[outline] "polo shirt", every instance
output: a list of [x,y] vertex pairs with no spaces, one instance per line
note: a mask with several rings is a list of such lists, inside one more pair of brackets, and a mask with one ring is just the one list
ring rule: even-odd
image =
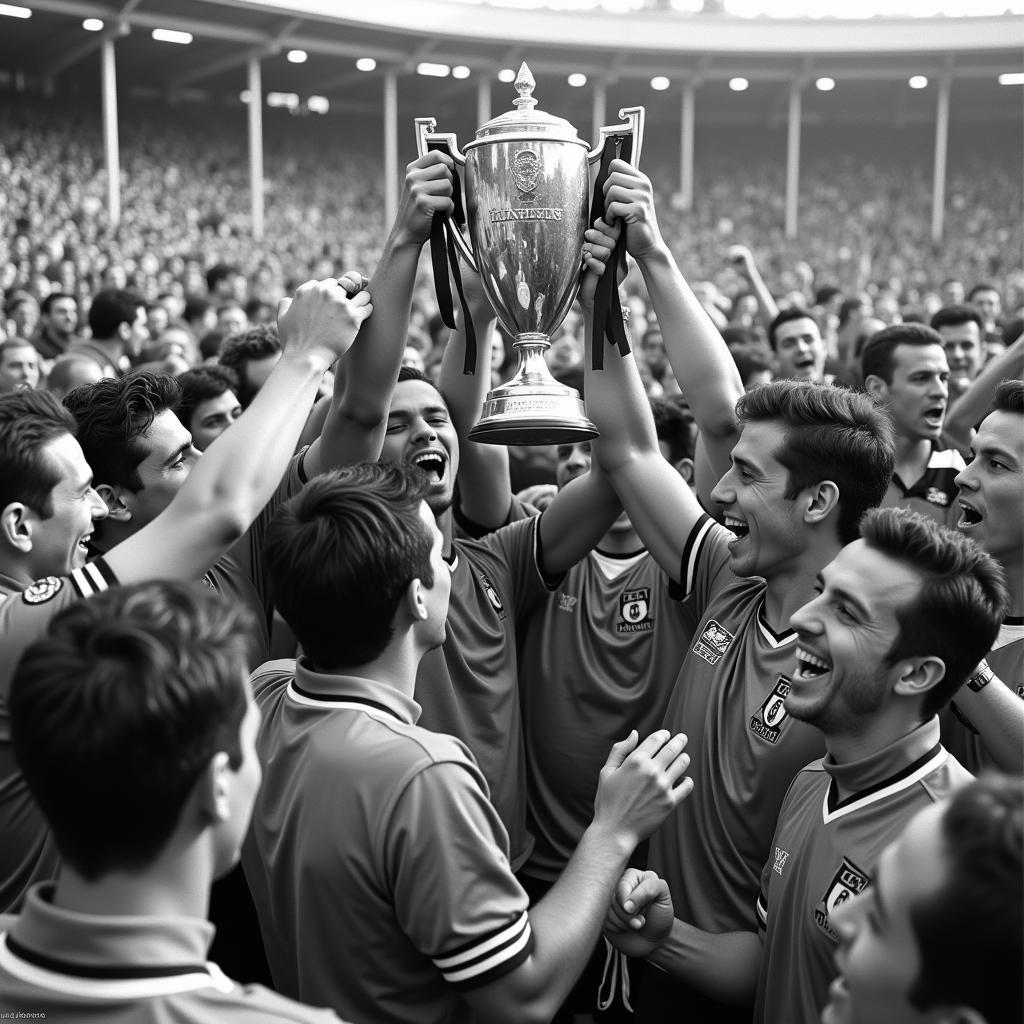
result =
[[592,818],[598,780],[611,747],[635,729],[642,738],[661,727],[670,694],[697,623],[689,605],[674,598],[670,581],[645,549],[622,557],[595,550],[574,566],[534,612],[521,632],[519,679],[523,711],[527,773],[528,823],[536,845],[523,871],[532,878],[554,882],[562,872]]
[[908,486],[894,472],[881,507],[903,507],[924,515],[954,530],[960,513],[956,499],[959,491],[954,479],[965,467],[964,459],[955,448],[941,449],[933,442],[931,453],[924,472],[916,482]]
[[419,707],[411,697],[381,681],[316,673],[303,661],[274,661],[253,674],[254,698],[263,716],[256,743],[264,777],[243,851],[243,865],[254,899],[276,989],[306,1002],[328,1005],[352,1021],[381,1023],[472,1022],[473,1016],[458,991],[485,985],[517,968],[533,951],[526,895],[509,868],[507,835],[488,798],[485,781],[466,747],[455,738],[418,727]]
[[[755,1006],[755,1023],[772,1024],[783,1021],[817,1021],[829,999],[828,990],[837,970],[833,959],[839,936],[830,921],[830,911],[871,886],[879,855],[899,836],[913,815],[971,781],[971,775],[939,744],[939,718],[934,717],[895,742],[853,763],[837,764],[830,755],[804,768],[789,787],[764,869],[757,907],[759,927],[763,930],[764,948]],[[839,783],[849,795],[839,798]]]
[[0,837],[0,913],[16,909],[30,884],[56,876],[59,859],[46,822],[37,808],[15,759],[11,742],[9,695],[12,677],[23,650],[45,633],[52,619],[62,610],[81,598],[87,598],[117,583],[115,576],[101,557],[63,577],[49,576],[26,587],[22,581],[0,574]]
[[44,1018],[50,1024],[229,1024],[285,1024],[337,1024],[339,1018],[331,1011],[305,1007],[259,986],[243,986],[226,977],[206,956],[214,928],[204,920],[185,917],[97,916],[67,910],[53,905],[54,883],[42,883],[29,891],[22,913],[0,933],[0,1011]]
[[526,825],[526,777],[518,680],[517,627],[549,595],[548,584],[540,570],[538,516],[532,516],[509,524],[477,540],[457,539],[452,542],[451,591],[444,646],[424,655],[418,670],[415,697],[422,710],[419,724],[425,728],[457,737],[470,749],[486,781],[492,801],[510,838],[512,868],[517,871],[529,854],[533,842]]

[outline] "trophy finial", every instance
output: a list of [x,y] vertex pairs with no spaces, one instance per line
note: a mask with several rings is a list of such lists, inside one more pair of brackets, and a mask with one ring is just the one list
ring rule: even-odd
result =
[[536,106],[537,100],[531,95],[536,84],[532,74],[525,61],[521,65],[514,84],[519,96],[514,102],[514,106],[519,110],[531,110]]

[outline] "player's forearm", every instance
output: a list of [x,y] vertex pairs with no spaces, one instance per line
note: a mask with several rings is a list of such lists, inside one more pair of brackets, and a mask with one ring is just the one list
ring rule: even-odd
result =
[[742,1006],[752,1006],[756,990],[763,948],[760,936],[752,932],[709,933],[677,919],[673,924],[671,933],[659,947],[646,958],[648,962],[685,984],[720,1002]]
[[746,277],[758,305],[760,315],[766,328],[778,313],[778,308],[756,265],[750,264],[747,268]]
[[1019,377],[1024,370],[1024,335],[1021,335],[1006,351],[987,364],[981,371],[964,394],[950,406],[945,422],[945,431],[960,447],[967,448],[971,442],[971,430],[988,412],[996,387],[1003,379]]
[[998,676],[994,676],[981,690],[972,690],[969,685],[962,686],[955,697],[956,707],[970,722],[976,730],[986,751],[1001,771],[1024,775],[1024,702]]
[[720,334],[679,271],[667,246],[661,246],[656,252],[644,258],[640,266],[664,339],[668,356],[678,383],[709,446],[733,445],[738,435],[735,405],[743,392],[742,383],[734,361]]

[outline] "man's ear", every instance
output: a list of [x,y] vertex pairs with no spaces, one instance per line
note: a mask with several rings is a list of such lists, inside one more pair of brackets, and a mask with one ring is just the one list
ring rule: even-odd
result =
[[132,513],[125,500],[122,489],[111,485],[99,484],[95,489],[106,505],[108,510],[108,519],[119,522],[127,522],[131,520]]
[[804,504],[804,521],[808,523],[819,523],[825,520],[838,505],[840,498],[839,488],[832,480],[824,480],[813,486],[804,489],[800,499]]
[[946,667],[944,661],[935,655],[903,659],[897,666],[898,676],[894,692],[904,696],[922,696],[940,682],[945,677]]
[[425,621],[429,615],[423,595],[423,586],[420,578],[414,578],[407,586],[404,596],[404,606],[412,621]]
[[693,459],[684,457],[676,462],[675,467],[686,483],[692,487],[695,485],[695,468]]
[[230,818],[231,812],[229,799],[232,773],[228,752],[218,751],[208,762],[197,783],[198,789],[197,796],[198,804],[206,819],[218,823],[226,821]]
[[864,384],[865,391],[873,398],[877,401],[882,401],[888,396],[888,386],[884,380],[879,376],[872,374],[865,377]]
[[11,502],[0,511],[0,535],[6,543],[19,552],[26,554],[32,550],[32,525],[35,517],[30,508],[21,502]]

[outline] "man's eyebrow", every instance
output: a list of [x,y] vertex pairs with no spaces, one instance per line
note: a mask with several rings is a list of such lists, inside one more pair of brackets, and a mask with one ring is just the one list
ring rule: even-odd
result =
[[191,440],[188,442],[183,444],[177,449],[164,461],[163,466],[169,466],[179,459],[182,456],[187,453],[191,446]]

